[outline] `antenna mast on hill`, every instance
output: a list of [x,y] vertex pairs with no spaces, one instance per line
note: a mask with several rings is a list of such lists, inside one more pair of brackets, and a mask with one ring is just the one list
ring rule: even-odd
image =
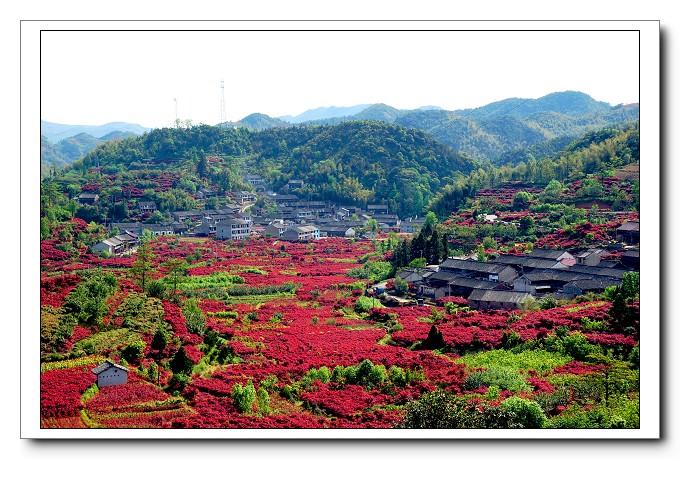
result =
[[220,119],[220,123],[225,123],[226,121],[225,96],[224,98],[224,80],[221,80],[221,106]]
[[175,126],[178,127],[179,125],[179,121],[177,111],[177,100],[178,99],[174,98],[175,108]]

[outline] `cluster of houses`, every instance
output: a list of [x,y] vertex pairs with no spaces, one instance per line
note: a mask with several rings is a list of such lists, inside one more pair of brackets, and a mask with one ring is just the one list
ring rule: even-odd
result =
[[601,293],[608,287],[621,285],[624,274],[629,271],[639,271],[639,250],[628,249],[614,261],[601,259],[610,251],[600,248],[594,248],[575,254],[563,250],[535,249],[525,256],[501,255],[489,262],[480,262],[473,258],[449,258],[439,265],[422,268],[404,268],[397,276],[405,281],[422,296],[435,299],[447,296],[456,296],[466,298],[470,307],[474,309],[522,309],[530,299],[539,299],[548,295],[558,299],[570,299],[590,292]]
[[[113,222],[109,229],[124,233],[104,240],[93,247],[93,251],[105,251],[112,255],[129,254],[139,243],[139,237],[145,233],[154,236],[171,235],[194,236],[209,236],[223,240],[242,240],[255,235],[265,235],[288,241],[311,241],[326,237],[339,237],[352,238],[360,235],[369,221],[374,220],[378,231],[414,233],[424,224],[424,218],[413,218],[403,221],[396,215],[390,213],[387,205],[369,205],[364,209],[351,205],[339,205],[332,202],[302,200],[292,192],[304,186],[303,180],[291,180],[278,194],[268,190],[266,184],[259,175],[247,175],[243,178],[254,187],[257,193],[245,191],[228,193],[230,203],[215,209],[207,209],[171,212],[173,221],[159,224],[136,222]],[[137,205],[140,211],[153,213],[157,209],[154,201],[140,201]],[[214,196],[216,191],[204,187],[196,193],[201,197],[206,198]],[[255,204],[258,198],[263,198],[266,206],[262,207]],[[121,240],[119,236],[133,238]]]

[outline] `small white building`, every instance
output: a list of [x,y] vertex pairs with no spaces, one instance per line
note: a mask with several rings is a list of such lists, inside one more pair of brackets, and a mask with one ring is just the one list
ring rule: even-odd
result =
[[127,383],[128,374],[129,370],[123,366],[119,365],[108,360],[104,361],[106,362],[90,370],[97,376],[97,386],[101,388],[105,386],[125,384]]

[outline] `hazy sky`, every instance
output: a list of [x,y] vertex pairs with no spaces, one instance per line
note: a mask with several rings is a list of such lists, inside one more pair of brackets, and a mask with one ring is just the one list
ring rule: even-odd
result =
[[475,107],[510,97],[537,98],[556,91],[577,90],[611,104],[639,102],[639,40],[637,31],[220,31],[45,31],[41,32],[41,118],[55,123],[96,125],[119,120],[153,128],[173,126],[175,118],[213,125],[220,121],[223,79],[226,119],[234,122],[256,111],[271,116],[296,115],[313,108],[382,102],[404,110],[433,104],[448,110]]

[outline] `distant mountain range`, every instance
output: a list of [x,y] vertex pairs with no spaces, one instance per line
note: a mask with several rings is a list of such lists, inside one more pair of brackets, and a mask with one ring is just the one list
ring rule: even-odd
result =
[[118,140],[139,135],[152,130],[135,124],[116,122],[98,126],[76,125],[69,125],[53,123],[41,120],[41,176],[47,174],[52,167],[63,167],[82,157],[104,142]]
[[[377,120],[423,131],[454,150],[465,153],[479,160],[488,160],[495,163],[518,162],[528,150],[547,153],[592,130],[639,121],[639,103],[613,106],[596,100],[584,93],[573,91],[551,93],[537,99],[511,98],[491,103],[477,108],[449,111],[436,106],[426,106],[413,110],[401,110],[382,103],[357,105],[348,107],[321,107],[306,111],[298,115],[274,118],[262,113],[254,113],[237,122],[228,122],[217,125],[226,128],[245,128],[258,130],[296,126],[335,125],[348,121]],[[42,159],[48,163],[59,165],[68,164],[90,151],[101,142],[130,135],[141,135],[151,130],[140,125],[120,122],[109,123],[100,126],[62,125],[41,120]]]
[[424,131],[455,150],[466,153],[477,159],[495,162],[512,161],[513,152],[537,145],[544,145],[536,151],[553,150],[552,146],[563,145],[589,131],[639,120],[639,104],[633,104],[612,106],[607,103],[598,101],[583,92],[565,91],[550,94],[537,99],[511,98],[491,103],[478,108],[450,111],[435,107],[425,107],[415,110],[400,110],[384,104],[371,105],[350,116],[336,117],[306,121],[301,125],[337,124],[345,121],[360,120],[378,120]]
[[290,115],[278,117],[279,119],[288,123],[297,124],[317,120],[341,117],[352,116],[357,114],[371,106],[371,104],[365,104],[348,107],[338,107],[334,106],[328,107],[321,107],[306,111],[301,114],[294,116],[290,116]]
[[47,138],[50,142],[55,143],[63,139],[72,137],[81,133],[85,133],[99,139],[114,132],[142,134],[152,129],[135,124],[122,122],[112,122],[97,126],[85,125],[73,125],[53,123],[41,119],[41,135]]

